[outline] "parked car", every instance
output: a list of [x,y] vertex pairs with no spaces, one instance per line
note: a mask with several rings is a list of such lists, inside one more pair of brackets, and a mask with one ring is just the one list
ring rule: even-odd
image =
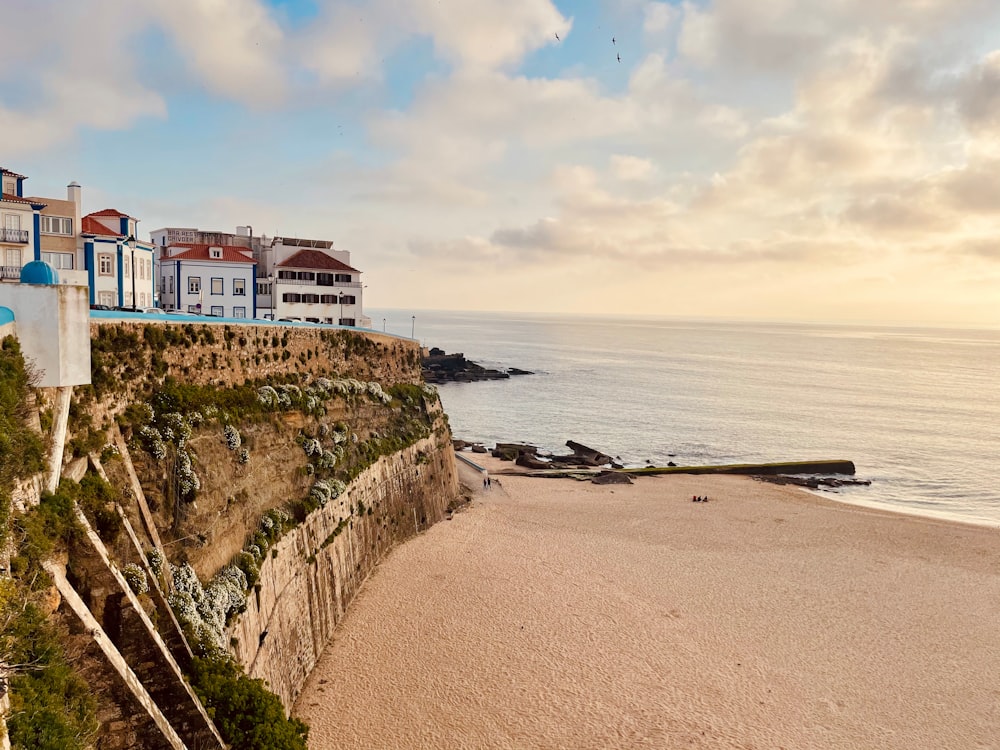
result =
[[89,306],[91,310],[111,311],[112,307],[108,305],[102,304],[94,304]]
[[139,310],[133,307],[121,306],[115,306],[112,308],[114,311],[133,312],[139,312]]
[[145,307],[147,308],[142,308],[138,311],[147,314],[154,314],[163,315],[167,312],[160,308],[152,307]]

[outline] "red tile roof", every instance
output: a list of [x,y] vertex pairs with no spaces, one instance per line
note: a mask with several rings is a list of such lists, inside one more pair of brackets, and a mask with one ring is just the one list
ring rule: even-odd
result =
[[315,250],[303,249],[276,266],[283,267],[307,269],[319,269],[360,273],[357,269],[349,266],[325,253]]
[[[167,247],[185,247],[190,248],[182,252],[173,254],[168,257],[164,257],[163,262],[175,259],[190,260],[206,260],[218,262],[233,262],[255,264],[255,260],[241,252],[236,247],[191,243],[172,243]],[[209,250],[214,247],[222,251],[220,258],[211,257]]]
[[[29,205],[33,203],[37,205],[40,202],[34,199],[20,197],[9,193],[0,193],[2,196],[2,200],[10,202],[20,203]],[[46,204],[40,204],[44,206]]]
[[134,218],[115,209],[105,209],[88,214],[88,216],[95,217],[114,217],[134,219]]
[[92,218],[95,214],[91,214],[82,218],[81,223],[81,233],[115,237],[123,237],[125,236],[110,229],[96,219]]

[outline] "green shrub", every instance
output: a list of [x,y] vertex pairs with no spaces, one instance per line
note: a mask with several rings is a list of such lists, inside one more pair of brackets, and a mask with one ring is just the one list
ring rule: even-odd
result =
[[262,680],[249,678],[230,658],[208,658],[196,657],[192,663],[191,683],[212,717],[223,739],[233,747],[242,750],[307,750],[308,726],[294,718],[286,718],[284,708],[279,698],[268,690]]
[[5,626],[0,636],[3,643],[5,663],[17,665],[31,665],[30,669],[18,672],[10,679],[11,711],[6,721],[12,747],[36,750],[74,750],[92,747],[92,740],[99,727],[96,717],[96,706],[90,687],[73,669],[68,662],[56,630],[43,613],[33,602],[5,601],[3,608]]

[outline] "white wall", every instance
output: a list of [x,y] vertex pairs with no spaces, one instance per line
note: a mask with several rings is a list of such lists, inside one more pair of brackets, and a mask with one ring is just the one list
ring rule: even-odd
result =
[[[166,286],[162,298],[165,308],[168,300],[175,309],[186,311],[192,306],[201,305],[201,312],[209,314],[213,307],[222,307],[224,317],[235,317],[234,308],[239,307],[245,308],[245,318],[252,318],[254,314],[253,306],[255,278],[252,264],[165,258],[159,262],[159,273]],[[189,279],[199,277],[201,284],[201,293],[189,293]],[[222,279],[223,294],[212,294],[212,278]],[[233,291],[236,278],[244,281],[245,295],[235,295]],[[176,290],[178,274],[181,286],[179,300],[172,299]],[[169,277],[173,277],[172,285]]]
[[39,387],[60,387],[87,384],[91,383],[91,359],[89,318],[89,295],[87,286],[18,284],[0,284],[0,304],[14,311],[16,333],[25,357],[33,361],[41,376]]

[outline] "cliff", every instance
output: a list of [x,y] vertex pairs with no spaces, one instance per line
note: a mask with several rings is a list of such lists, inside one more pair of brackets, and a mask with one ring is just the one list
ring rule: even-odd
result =
[[[13,495],[27,518],[56,512],[67,524],[41,563],[48,616],[64,647],[79,656],[76,669],[92,686],[94,722],[82,747],[219,747],[243,744],[244,727],[232,717],[235,692],[261,690],[262,680],[288,709],[366,576],[393,546],[441,519],[459,492],[447,421],[434,390],[421,384],[417,343],[379,334],[275,326],[128,322],[92,324],[92,386],[76,389],[65,414],[66,435],[59,434],[61,401],[58,393],[39,390],[33,420],[51,444],[66,443],[57,495],[41,494],[42,475],[22,475]],[[301,747],[300,728],[277,717],[271,747]],[[228,656],[245,671],[226,666]]]

